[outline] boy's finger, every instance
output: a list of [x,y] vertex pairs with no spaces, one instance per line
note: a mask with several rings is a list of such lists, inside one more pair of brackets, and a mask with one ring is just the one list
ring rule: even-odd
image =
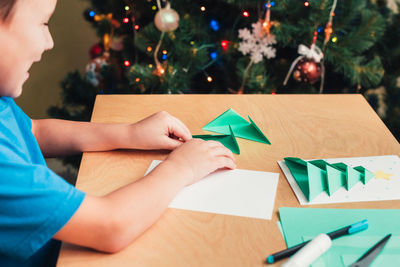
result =
[[224,156],[230,159],[234,162],[236,162],[236,160],[232,152],[232,151],[227,148],[223,146],[217,146],[213,148],[212,152],[214,156]]
[[188,140],[192,139],[192,136],[190,131],[184,123],[175,117],[173,117],[173,118],[178,125],[181,126],[181,127],[186,134],[184,135],[186,136],[181,137],[184,141],[188,141]]
[[217,167],[218,169],[225,168],[234,169],[236,168],[236,164],[229,158],[224,156],[219,156],[221,157],[217,157],[216,161]]
[[189,130],[187,128],[183,123],[176,119],[173,121],[176,122],[171,127],[170,135],[171,134],[172,134],[180,138],[185,141],[192,139],[192,137]]
[[172,138],[168,137],[167,136],[165,143],[164,149],[173,150],[183,144],[183,142],[177,139]]

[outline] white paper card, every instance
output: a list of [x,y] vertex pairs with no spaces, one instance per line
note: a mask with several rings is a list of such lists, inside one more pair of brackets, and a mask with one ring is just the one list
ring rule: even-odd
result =
[[277,161],[286,177],[301,205],[337,203],[352,202],[370,201],[393,200],[400,199],[400,158],[396,155],[388,155],[386,156],[363,157],[324,159],[329,163],[335,163],[342,162],[353,167],[362,166],[377,175],[373,178],[365,185],[361,182],[359,182],[348,191],[343,187],[341,188],[330,196],[325,192],[323,192],[311,201],[309,202],[301,190],[284,161]]
[[[173,208],[221,214],[247,217],[271,220],[279,175],[278,173],[244,170],[237,169],[235,170],[223,170],[213,173],[196,183],[182,189],[168,207]],[[146,174],[158,165],[162,161],[153,161],[150,166]]]

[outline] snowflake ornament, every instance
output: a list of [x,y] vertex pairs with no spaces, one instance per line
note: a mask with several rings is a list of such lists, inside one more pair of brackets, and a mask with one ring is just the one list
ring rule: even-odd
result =
[[246,28],[239,30],[239,38],[243,40],[243,41],[239,43],[239,48],[237,49],[245,55],[250,54],[250,58],[254,63],[258,63],[262,61],[264,55],[268,59],[276,57],[276,49],[271,46],[277,42],[273,34],[267,34],[263,31],[262,26],[262,22],[259,22],[252,24],[253,32]]

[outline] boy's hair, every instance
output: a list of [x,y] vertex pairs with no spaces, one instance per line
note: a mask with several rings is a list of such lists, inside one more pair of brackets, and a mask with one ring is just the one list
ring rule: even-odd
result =
[[11,14],[12,14],[13,8],[15,5],[17,1],[18,0],[0,0],[0,21],[4,21],[3,22],[10,18]]

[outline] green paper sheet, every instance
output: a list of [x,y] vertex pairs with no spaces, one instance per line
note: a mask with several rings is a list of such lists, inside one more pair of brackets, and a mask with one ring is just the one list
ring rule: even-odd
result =
[[325,191],[330,196],[337,191],[340,187],[344,186],[348,191],[357,183],[361,180],[364,184],[367,182],[375,175],[360,165],[354,168],[353,168],[343,163],[337,163],[331,164],[322,159],[307,161],[305,161],[299,158],[289,157],[284,158],[286,164],[300,188],[308,201],[311,201],[321,193]]
[[348,266],[356,260],[378,241],[391,232],[392,236],[380,254],[372,264],[371,266],[400,266],[400,229],[399,225],[400,219],[400,210],[396,210],[352,209],[324,209],[302,208],[280,208],[279,213],[285,240],[288,247],[290,247],[311,239],[320,233],[327,233],[360,221],[367,218],[369,225],[368,229],[354,234],[341,237],[333,240],[331,248],[316,261],[311,266]]
[[212,140],[217,141],[221,143],[226,147],[232,151],[233,152],[231,153],[240,154],[240,149],[236,140],[235,136],[231,127],[229,125],[230,134],[228,135],[193,135],[193,138],[199,138],[205,140]]
[[201,129],[209,131],[224,134],[230,134],[229,125],[231,126],[236,137],[238,137],[250,140],[267,144],[271,144],[270,142],[250,117],[248,117],[250,122],[249,122],[232,109],[227,110]]

